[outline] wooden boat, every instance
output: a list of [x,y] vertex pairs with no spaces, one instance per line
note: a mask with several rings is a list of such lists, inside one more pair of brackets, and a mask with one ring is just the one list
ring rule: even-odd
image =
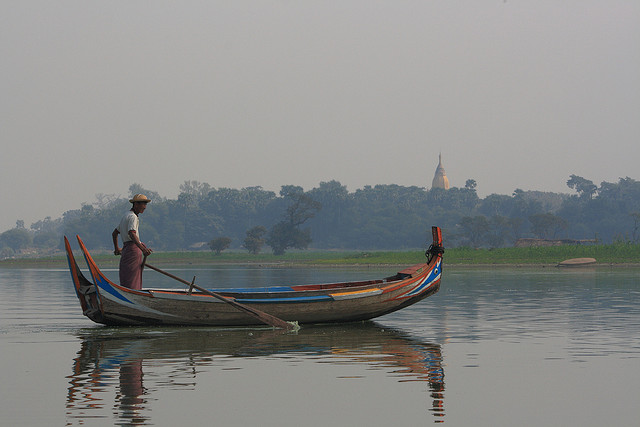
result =
[[595,258],[574,258],[572,259],[565,260],[557,264],[558,267],[578,267],[589,266],[593,265],[597,262]]
[[[308,323],[329,323],[367,320],[387,314],[411,305],[437,292],[440,285],[443,253],[441,229],[432,227],[433,243],[426,252],[427,262],[405,269],[390,277],[377,280],[309,285],[277,286],[264,288],[220,289],[215,290],[216,294],[247,307],[257,309],[289,322]],[[78,242],[89,268],[92,281],[86,279],[75,260],[68,240],[65,236],[65,244],[71,275],[84,315],[95,322],[107,325],[200,325],[223,326],[257,325],[261,323],[259,319],[205,292],[195,290],[153,289],[133,290],[113,283],[100,270],[78,235]]]

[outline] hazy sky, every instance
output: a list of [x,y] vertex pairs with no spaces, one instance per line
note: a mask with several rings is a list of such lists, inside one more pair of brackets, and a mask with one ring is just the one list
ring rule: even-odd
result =
[[352,191],[367,185],[385,184],[430,187],[440,151],[451,186],[462,187],[467,179],[476,179],[478,195],[511,194],[514,189],[571,192],[565,181],[574,173],[598,183],[628,176],[640,180],[640,3],[636,0],[511,0],[429,1],[375,0],[137,1],[0,1],[0,144],[0,231],[13,227],[18,218],[30,223],[95,201],[98,193],[128,196],[129,184],[136,183],[174,199],[185,180],[197,180],[218,187],[260,186],[277,192],[281,185],[302,185],[306,191],[335,178]]

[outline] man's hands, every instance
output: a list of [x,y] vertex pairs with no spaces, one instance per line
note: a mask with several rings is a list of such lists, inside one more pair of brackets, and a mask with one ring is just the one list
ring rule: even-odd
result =
[[145,257],[149,255],[153,252],[150,248],[147,248],[144,244],[140,242],[142,252]]

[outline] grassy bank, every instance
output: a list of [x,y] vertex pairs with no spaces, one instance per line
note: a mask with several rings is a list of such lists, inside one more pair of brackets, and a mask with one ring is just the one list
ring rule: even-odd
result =
[[[377,264],[406,265],[424,262],[424,251],[414,250],[412,251],[302,251],[289,252],[282,256],[275,256],[270,253],[251,255],[245,252],[228,252],[216,255],[212,252],[157,252],[151,255],[148,260],[152,265],[191,264],[199,265],[216,264],[256,264],[303,265],[373,265]],[[640,264],[640,245],[620,244],[606,245],[566,246],[527,248],[472,249],[468,248],[456,248],[446,249],[445,258],[446,265],[490,265],[494,264],[513,265],[554,265],[566,259],[586,257],[595,258],[599,264]],[[47,268],[66,267],[66,260],[63,253],[54,256],[0,260],[0,267]],[[117,266],[119,258],[109,253],[91,253],[98,264],[104,268]],[[76,258],[81,256],[76,252]]]

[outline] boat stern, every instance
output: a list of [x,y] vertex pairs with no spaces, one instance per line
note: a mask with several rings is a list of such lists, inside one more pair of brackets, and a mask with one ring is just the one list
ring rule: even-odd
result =
[[81,271],[75,259],[69,242],[66,236],[64,237],[65,248],[69,267],[76,294],[80,302],[83,314],[91,320],[97,323],[104,323],[102,312],[100,306],[99,297],[96,286],[85,277]]

